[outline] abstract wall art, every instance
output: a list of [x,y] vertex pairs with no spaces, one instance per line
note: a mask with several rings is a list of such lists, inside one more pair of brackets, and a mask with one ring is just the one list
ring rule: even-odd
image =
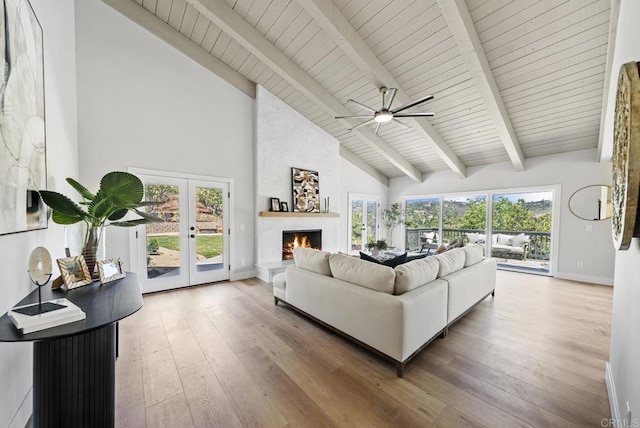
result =
[[41,201],[37,191],[46,188],[46,166],[43,37],[42,29],[28,0],[3,0],[0,4],[0,217],[0,234],[47,228],[47,208]]
[[293,208],[293,212],[320,212],[319,191],[319,172],[297,168],[292,168]]

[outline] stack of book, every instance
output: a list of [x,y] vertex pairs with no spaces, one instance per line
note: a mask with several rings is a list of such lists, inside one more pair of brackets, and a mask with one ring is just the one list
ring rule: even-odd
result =
[[[21,312],[25,312],[29,313],[31,311],[25,309],[33,308],[35,305],[26,305],[12,308],[8,313],[8,315],[18,329],[21,329],[23,334],[26,334],[50,328],[69,323],[85,319],[87,315],[76,305],[66,299],[62,298],[46,302],[42,302],[43,305],[48,304],[61,305],[61,308],[52,311],[30,315]],[[36,309],[39,304],[35,304]]]

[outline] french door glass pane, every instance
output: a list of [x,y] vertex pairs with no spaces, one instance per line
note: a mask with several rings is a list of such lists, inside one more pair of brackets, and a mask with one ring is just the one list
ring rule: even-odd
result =
[[451,243],[455,241],[461,242],[466,238],[468,233],[474,233],[486,235],[486,195],[475,195],[473,196],[451,197],[443,197],[443,242]]
[[196,252],[193,256],[195,259],[196,267],[199,272],[211,270],[223,269],[224,265],[224,256],[223,233],[224,229],[223,218],[223,194],[222,189],[213,187],[200,187],[196,186],[195,191],[196,197],[194,211],[196,219],[195,233],[196,245]]
[[181,251],[180,244],[180,201],[179,188],[175,185],[153,184],[145,184],[145,199],[159,204],[147,207],[147,211],[164,219],[164,223],[146,224],[147,272],[147,278],[151,279],[164,276],[180,274]]
[[352,227],[351,234],[351,251],[359,251],[363,249],[363,200],[353,199],[351,205],[351,223]]
[[366,242],[368,242],[372,240],[376,240],[377,213],[377,205],[378,205],[377,201],[369,200],[367,203],[367,216],[366,227],[367,231]]

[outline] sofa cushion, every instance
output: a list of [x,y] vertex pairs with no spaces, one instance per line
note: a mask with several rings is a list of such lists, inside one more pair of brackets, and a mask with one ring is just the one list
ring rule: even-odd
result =
[[478,263],[483,260],[484,252],[482,245],[475,243],[471,243],[462,248],[465,252],[465,259],[464,268],[472,265]]
[[[477,243],[480,239],[480,235],[479,233],[475,233],[469,232],[471,233],[466,233],[467,238],[469,243]],[[484,237],[483,235],[483,239],[484,241]]]
[[439,269],[439,262],[433,257],[429,257],[423,259],[415,260],[398,266],[394,269],[396,274],[394,292],[395,295],[400,295],[426,284],[436,279]]
[[509,244],[515,247],[523,247],[525,243],[529,242],[529,237],[523,233],[521,233],[509,239]]
[[503,245],[511,245],[510,240],[515,236],[511,235],[501,234],[497,234],[497,239],[495,243],[494,241],[494,244]]
[[313,249],[301,247],[295,247],[293,251],[295,263],[297,267],[303,269],[330,277],[332,274],[329,264],[329,253]]
[[390,294],[393,292],[395,280],[395,272],[392,268],[378,264],[374,264],[358,258],[339,254],[331,254],[329,257],[329,263],[332,275],[338,279],[378,291]]
[[433,256],[433,258],[437,259],[439,263],[438,277],[442,277],[459,270],[463,268],[465,263],[465,253],[464,248],[456,248],[449,251]]
[[508,245],[500,245],[496,244],[492,246],[492,250],[495,251],[499,251],[507,253],[516,254],[524,254],[524,248],[522,247],[516,247]]

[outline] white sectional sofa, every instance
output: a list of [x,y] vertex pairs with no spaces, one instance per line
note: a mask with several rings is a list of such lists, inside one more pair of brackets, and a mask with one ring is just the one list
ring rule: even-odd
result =
[[274,303],[282,302],[367,348],[396,363],[398,376],[402,377],[405,364],[438,335],[445,337],[449,326],[495,290],[496,276],[496,262],[490,259],[484,259],[482,246],[473,244],[465,247],[451,250],[439,255],[412,261],[398,266],[394,269],[342,254],[330,254],[322,251],[300,248],[294,250],[295,265],[274,278]]

